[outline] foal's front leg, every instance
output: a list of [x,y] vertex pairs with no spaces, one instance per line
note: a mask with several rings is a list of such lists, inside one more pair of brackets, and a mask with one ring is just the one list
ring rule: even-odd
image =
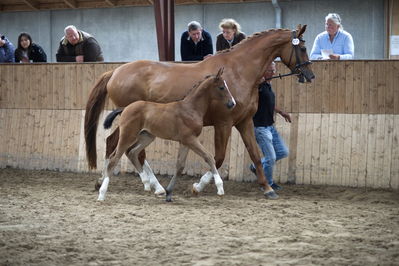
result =
[[178,154],[175,173],[168,185],[166,191],[166,201],[171,203],[172,199],[172,194],[176,181],[177,177],[181,175],[184,169],[186,160],[188,154],[189,148],[182,144],[180,144]]
[[213,175],[215,183],[215,184],[217,188],[217,194],[221,196],[224,195],[223,182],[217,170],[215,163],[215,161],[211,153],[208,152],[202,145],[197,138],[194,139],[191,139],[186,145],[189,147],[196,153],[204,159],[206,163],[210,166],[212,172],[208,172],[201,178],[200,183],[197,183],[193,184],[193,192],[196,193],[202,191],[205,186],[209,183]]

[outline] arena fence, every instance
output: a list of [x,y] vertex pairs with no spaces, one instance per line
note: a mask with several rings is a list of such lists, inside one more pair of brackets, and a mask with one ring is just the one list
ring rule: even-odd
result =
[[[313,67],[316,79],[312,84],[298,84],[294,78],[286,78],[273,81],[278,107],[290,113],[293,119],[291,125],[278,116],[275,123],[290,149],[289,158],[280,161],[276,166],[275,177],[278,182],[294,182],[298,184],[321,184],[363,187],[399,188],[399,60],[374,60],[363,61],[314,62]],[[29,169],[44,169],[81,172],[87,171],[83,133],[83,123],[85,104],[90,90],[101,73],[116,68],[121,63],[65,64],[52,64],[1,64],[0,70],[0,167],[11,167]],[[227,150],[226,158],[221,171],[222,176],[238,181],[252,181],[256,178],[248,169],[250,160],[243,143],[237,131],[233,129]],[[177,155],[177,143],[158,139],[147,150],[148,159],[155,173],[172,175]],[[197,156],[190,152],[186,170],[189,175],[200,175],[207,170],[206,164]],[[104,138],[110,133],[100,128],[98,136],[98,165],[102,168],[104,153]],[[205,128],[201,137],[202,143],[213,152],[213,128]],[[124,158],[120,164],[123,171],[133,171],[131,164]],[[278,63],[277,68],[283,73],[287,72],[287,68]],[[114,107],[108,103],[106,114]]]

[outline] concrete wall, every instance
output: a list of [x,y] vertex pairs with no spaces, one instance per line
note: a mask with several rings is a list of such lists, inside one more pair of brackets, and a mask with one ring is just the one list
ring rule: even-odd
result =
[[[29,32],[34,40],[44,48],[50,61],[54,62],[59,41],[63,34],[63,30],[66,25],[73,24],[79,28],[93,34],[101,44],[106,61],[121,62],[143,59],[158,60],[154,13],[152,5],[147,7],[133,7],[98,9],[61,10],[33,12],[14,12],[0,13],[0,32],[5,35],[16,45],[18,34],[23,31]],[[317,34],[324,31],[324,17],[330,12],[335,12],[340,14],[345,29],[352,34],[355,44],[355,59],[379,59],[384,57],[384,0],[297,0],[280,2],[282,10],[282,28],[294,28],[298,24],[307,24],[308,28],[305,37],[309,51]],[[219,32],[218,25],[221,19],[227,17],[235,18],[241,25],[243,30],[247,35],[270,28],[275,27],[275,20],[274,9],[270,1],[253,3],[181,5],[175,7],[176,60],[180,60],[180,36],[189,21],[196,20],[202,23],[205,29],[211,33],[214,39]]]

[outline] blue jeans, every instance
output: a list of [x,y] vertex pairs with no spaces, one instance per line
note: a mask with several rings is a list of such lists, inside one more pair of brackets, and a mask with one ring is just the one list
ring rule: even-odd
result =
[[287,147],[283,140],[277,131],[274,126],[270,126],[266,127],[255,127],[255,134],[256,140],[264,156],[261,160],[266,177],[269,185],[273,185],[273,169],[276,162],[277,161],[288,156],[289,152]]

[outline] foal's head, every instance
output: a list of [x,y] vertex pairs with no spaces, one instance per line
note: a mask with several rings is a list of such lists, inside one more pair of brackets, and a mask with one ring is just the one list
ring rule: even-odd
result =
[[204,80],[204,85],[208,87],[208,92],[210,93],[210,97],[211,99],[226,105],[228,109],[233,109],[236,104],[236,102],[229,89],[226,82],[222,77],[223,71],[224,68],[222,67],[215,76],[212,75],[208,77]]

